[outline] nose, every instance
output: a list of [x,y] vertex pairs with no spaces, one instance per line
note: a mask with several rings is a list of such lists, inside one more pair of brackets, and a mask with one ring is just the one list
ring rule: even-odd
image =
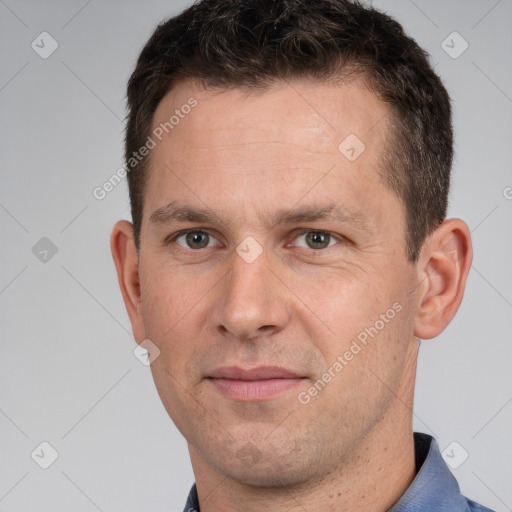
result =
[[256,260],[249,263],[235,252],[232,257],[231,269],[216,289],[217,295],[214,308],[213,317],[216,328],[220,330],[223,335],[228,335],[241,341],[251,341],[262,336],[269,336],[278,332],[283,329],[289,320],[291,303],[288,291],[279,278],[276,270],[271,269],[269,259],[264,251]]

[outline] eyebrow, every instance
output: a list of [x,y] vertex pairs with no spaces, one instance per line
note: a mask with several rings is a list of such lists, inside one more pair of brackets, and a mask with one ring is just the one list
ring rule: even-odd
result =
[[[291,209],[280,209],[269,211],[258,217],[263,221],[267,228],[273,228],[280,224],[291,224],[305,222],[313,222],[321,220],[334,220],[354,227],[360,230],[368,230],[370,225],[368,218],[360,212],[351,212],[337,204],[331,203],[326,205],[311,204]],[[210,208],[198,208],[174,201],[154,211],[149,218],[150,225],[161,226],[177,222],[186,222],[208,224],[220,223],[225,225],[229,224]]]

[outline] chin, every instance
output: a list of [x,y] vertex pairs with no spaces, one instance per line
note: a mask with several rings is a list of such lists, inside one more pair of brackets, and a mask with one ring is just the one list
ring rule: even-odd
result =
[[320,469],[322,465],[311,457],[304,461],[304,452],[299,449],[291,449],[283,453],[283,446],[279,447],[268,445],[262,447],[248,442],[235,450],[224,450],[221,458],[216,457],[212,454],[209,455],[210,463],[218,472],[242,485],[259,488],[273,488],[292,487],[306,482],[315,477],[315,468]]
[[292,487],[308,481],[310,477],[308,473],[295,465],[295,467],[283,467],[282,463],[278,468],[273,462],[269,464],[260,464],[252,466],[233,465],[223,468],[224,475],[240,484],[251,487],[260,488],[273,488]]

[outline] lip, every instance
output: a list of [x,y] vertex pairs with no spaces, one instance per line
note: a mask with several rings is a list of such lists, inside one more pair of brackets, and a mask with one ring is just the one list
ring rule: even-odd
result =
[[227,396],[232,399],[240,401],[263,401],[295,387],[304,379],[295,372],[284,368],[271,366],[262,366],[251,369],[244,369],[237,367],[225,367],[215,370],[208,378],[219,392]]

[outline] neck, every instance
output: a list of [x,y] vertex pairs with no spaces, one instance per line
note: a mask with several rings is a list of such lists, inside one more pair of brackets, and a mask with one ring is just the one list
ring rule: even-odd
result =
[[[197,486],[201,512],[254,512],[265,510],[296,512],[328,512],[333,511],[353,512],[363,510],[367,512],[385,512],[395,504],[407,489],[416,475],[413,431],[411,422],[414,388],[414,370],[412,377],[402,384],[385,415],[378,425],[362,439],[348,460],[341,462],[336,470],[316,480],[293,486],[274,488],[251,487],[229,479],[213,470],[203,462],[193,446],[189,446]],[[413,357],[408,363],[415,366],[416,361]]]

